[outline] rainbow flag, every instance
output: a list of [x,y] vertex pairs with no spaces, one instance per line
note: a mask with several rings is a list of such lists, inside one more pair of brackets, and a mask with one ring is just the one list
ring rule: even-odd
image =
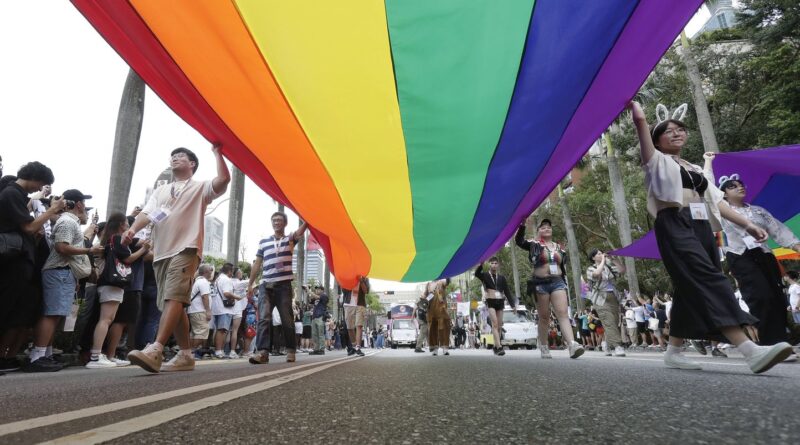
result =
[[497,251],[620,112],[702,2],[698,0],[493,0],[341,0],[337,1],[239,0],[73,0],[74,5],[143,79],[178,114],[210,141],[223,143],[223,153],[272,197],[294,210],[309,223],[341,285],[354,287],[357,275],[412,282],[456,275]]

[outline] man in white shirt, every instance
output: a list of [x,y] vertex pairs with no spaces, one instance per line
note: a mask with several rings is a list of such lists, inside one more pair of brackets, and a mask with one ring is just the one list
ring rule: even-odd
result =
[[212,318],[210,298],[211,290],[210,281],[214,273],[214,269],[213,265],[207,264],[201,264],[198,272],[199,274],[193,286],[189,308],[187,310],[191,328],[191,339],[195,359],[202,359],[202,349],[208,337],[209,331],[209,322]]
[[790,305],[790,309],[795,323],[800,323],[800,274],[796,271],[788,271],[786,277],[786,279],[790,285],[788,290]]
[[[154,191],[145,207],[123,237],[123,243],[129,244],[137,233],[149,224],[153,224],[152,235],[154,254],[154,269],[158,288],[157,305],[162,310],[156,341],[142,350],[133,350],[127,355],[130,361],[148,371],[155,373],[163,371],[187,371],[195,369],[189,336],[190,324],[184,308],[189,305],[193,278],[202,257],[204,233],[205,210],[210,203],[224,193],[230,180],[230,173],[220,151],[220,146],[216,143],[212,148],[216,161],[217,176],[211,181],[196,181],[192,178],[199,164],[198,158],[192,151],[181,147],[172,151],[170,157],[172,174],[175,181],[161,186]],[[171,360],[162,366],[162,353],[164,345],[173,334],[181,351]]]
[[628,335],[631,341],[631,346],[636,346],[638,342],[638,328],[631,302],[629,300],[625,305],[626,310],[624,316]]
[[220,270],[220,274],[214,284],[215,288],[212,300],[212,312],[215,328],[215,358],[221,359],[225,358],[224,347],[226,338],[231,329],[236,302],[242,298],[234,292],[234,283],[231,277],[233,270],[233,265],[230,263],[225,263]]

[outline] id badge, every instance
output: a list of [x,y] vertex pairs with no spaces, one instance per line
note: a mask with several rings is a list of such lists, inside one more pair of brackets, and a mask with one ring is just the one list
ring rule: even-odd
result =
[[433,293],[429,293],[426,298],[428,300],[426,301],[430,301],[434,298],[434,294]]
[[73,332],[76,324],[79,308],[78,302],[73,302],[71,307],[70,314],[65,318],[63,332]]
[[689,205],[691,215],[693,220],[707,220],[709,219],[708,215],[707,208],[704,202],[690,202]]
[[162,222],[170,215],[171,211],[169,208],[163,207],[149,215],[150,219],[153,224],[157,225]]
[[748,235],[748,236],[743,237],[743,240],[748,250],[749,249],[755,249],[760,248],[761,244],[756,241],[754,237]]
[[494,290],[495,298],[500,299],[504,298],[502,292],[496,290],[495,292]]
[[550,275],[559,275],[559,270],[558,265],[554,264],[549,265],[549,269]]

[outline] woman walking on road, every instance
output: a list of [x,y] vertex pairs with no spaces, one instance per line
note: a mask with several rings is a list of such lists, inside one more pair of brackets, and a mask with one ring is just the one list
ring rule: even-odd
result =
[[448,350],[450,343],[450,333],[452,326],[450,316],[447,310],[448,308],[445,288],[449,283],[449,279],[441,279],[443,280],[432,281],[427,284],[425,292],[429,305],[427,316],[429,328],[429,346],[433,356],[438,356],[438,348],[442,348],[444,355],[450,355]]
[[645,184],[648,191],[648,211],[656,217],[655,232],[659,251],[675,288],[674,302],[671,313],[670,338],[664,360],[667,367],[700,370],[701,366],[682,355],[681,348],[685,338],[725,337],[744,355],[751,370],[755,373],[764,372],[790,355],[792,350],[788,343],[779,343],[769,347],[756,345],[745,336],[741,327],[756,322],[755,318],[739,309],[730,283],[721,271],[719,256],[710,220],[719,221],[720,216],[739,226],[758,242],[766,241],[766,232],[732,209],[722,198],[722,192],[706,179],[701,168],[682,159],[680,155],[687,138],[686,125],[675,117],[669,119],[666,109],[655,126],[649,127],[643,110],[637,102],[632,102],[630,107],[640,143],[642,165],[645,171]]
[[541,318],[538,324],[539,345],[541,357],[547,359],[552,358],[547,344],[541,344],[542,339],[548,338],[548,327],[550,318],[544,314],[549,314],[551,303],[562,332],[562,340],[567,345],[570,358],[575,359],[581,356],[584,352],[583,346],[574,340],[568,310],[567,286],[564,278],[566,274],[565,266],[567,254],[564,248],[552,240],[552,222],[548,219],[543,219],[538,226],[538,240],[525,240],[525,221],[520,225],[515,238],[516,243],[520,248],[529,251],[529,259],[533,266],[532,277],[529,282],[533,285],[537,300],[537,306]]

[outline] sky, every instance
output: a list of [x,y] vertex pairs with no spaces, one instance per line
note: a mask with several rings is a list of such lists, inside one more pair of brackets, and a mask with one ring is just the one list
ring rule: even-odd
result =
[[[105,218],[111,160],[116,122],[122,90],[128,73],[128,66],[68,1],[64,0],[0,1],[0,55],[4,68],[0,70],[0,84],[3,92],[0,105],[3,139],[0,149],[6,174],[14,174],[23,163],[37,160],[49,166],[55,174],[54,193],[59,194],[67,189],[76,188],[94,197],[89,205],[99,210],[101,220]],[[169,153],[174,147],[185,146],[197,153],[200,162],[196,179],[211,179],[216,171],[210,143],[173,113],[149,88],[145,96],[144,120],[128,208],[143,203],[147,187],[151,187],[159,173],[168,166]],[[247,178],[246,182],[242,234],[246,260],[253,260],[259,239],[271,233],[269,217],[278,208],[272,199]],[[413,290],[416,284],[371,280],[374,290]],[[685,29],[689,35],[702,26],[709,15],[704,6]],[[212,214],[227,224],[228,201],[221,203]],[[298,217],[289,211],[289,230],[298,226]],[[210,209],[222,201],[224,197],[211,204]]]

